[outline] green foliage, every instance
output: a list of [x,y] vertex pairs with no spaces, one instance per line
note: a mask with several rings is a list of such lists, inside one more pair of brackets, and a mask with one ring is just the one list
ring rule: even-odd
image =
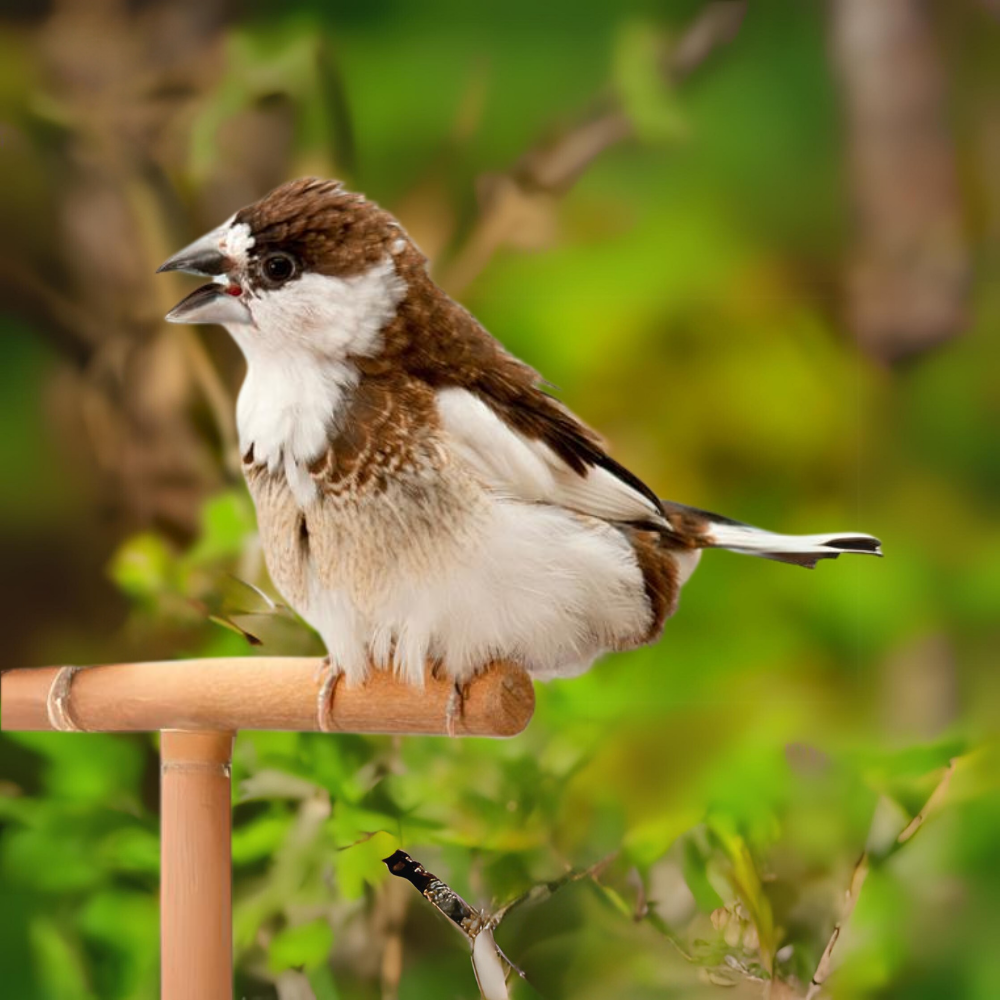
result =
[[326,960],[333,942],[332,932],[329,923],[325,920],[321,919],[309,923],[283,929],[271,939],[269,951],[269,966],[272,971],[278,972],[295,967],[302,967],[312,969],[320,965]]
[[613,60],[613,76],[626,113],[630,116],[641,139],[650,142],[683,138],[686,132],[684,115],[677,97],[664,81],[662,70],[666,47],[655,26],[638,20],[624,23],[619,32]]
[[[234,760],[235,945],[242,995],[274,1000],[282,977],[301,973],[319,1000],[374,997],[383,947],[401,921],[405,944],[400,998],[474,995],[462,941],[417,898],[395,901],[380,859],[401,845],[476,905],[498,905],[546,884],[508,914],[496,936],[529,977],[514,997],[711,997],[722,983],[752,997],[770,975],[807,982],[834,927],[856,861],[867,845],[874,860],[829,985],[834,997],[1000,996],[995,904],[1000,889],[997,730],[1000,566],[995,443],[1000,297],[983,277],[966,339],[892,373],[858,355],[830,305],[849,214],[839,169],[845,157],[819,5],[753,4],[741,36],[685,84],[667,90],[655,70],[697,3],[344,4],[260,4],[228,30],[220,74],[201,99],[182,141],[186,169],[172,180],[192,203],[204,195],[234,120],[276,102],[292,110],[291,172],[342,174],[439,242],[445,267],[476,220],[475,183],[610,93],[619,98],[639,137],[599,158],[552,212],[553,240],[538,254],[502,247],[461,298],[502,340],[560,386],[559,397],[609,436],[617,456],[665,495],[787,531],[858,526],[884,537],[887,559],[824,564],[815,572],[708,553],[658,647],[609,658],[584,677],[542,685],[530,730],[510,742],[241,733]],[[0,981],[17,1000],[143,1000],[158,995],[156,758],[153,738],[0,734]],[[66,608],[45,617],[31,655],[55,662],[203,654],[308,653],[320,646],[268,585],[255,543],[252,504],[240,485],[208,500],[193,540],[151,527],[94,556],[127,606],[122,631],[109,637]],[[82,489],[60,471],[72,446],[54,441],[39,414],[55,361],[30,331],[3,320],[0,410],[5,476],[1,496],[13,550],[97,533],[73,520]],[[66,123],[46,96],[44,79],[6,27],[0,35],[0,98],[27,120]],[[895,841],[957,758],[950,786],[912,843]],[[959,107],[983,98],[966,70],[955,86]],[[997,262],[996,233],[977,246],[983,273]],[[17,184],[37,182],[22,150]],[[559,881],[596,865],[594,878]]]

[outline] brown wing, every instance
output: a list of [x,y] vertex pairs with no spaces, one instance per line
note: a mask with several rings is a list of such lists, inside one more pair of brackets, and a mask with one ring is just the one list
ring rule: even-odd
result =
[[[429,279],[415,250],[411,258],[401,260],[411,291],[385,333],[385,349],[377,359],[355,359],[363,373],[382,378],[394,371],[404,371],[439,394],[462,389],[484,405],[511,437],[498,433],[474,406],[450,415],[440,408],[439,415],[446,427],[496,480],[504,466],[506,473],[496,485],[526,499],[549,500],[602,517],[637,522],[648,521],[662,529],[667,526],[658,497],[643,482],[609,456],[596,433],[540,388],[538,373],[506,351],[467,311],[448,297]],[[547,466],[554,481],[550,495],[535,496],[542,470],[534,465]]]

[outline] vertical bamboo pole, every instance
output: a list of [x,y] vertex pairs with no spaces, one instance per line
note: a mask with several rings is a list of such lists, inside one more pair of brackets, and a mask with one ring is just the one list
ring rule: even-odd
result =
[[230,767],[233,739],[232,733],[165,731],[161,735],[161,1000],[232,1000],[231,835]]

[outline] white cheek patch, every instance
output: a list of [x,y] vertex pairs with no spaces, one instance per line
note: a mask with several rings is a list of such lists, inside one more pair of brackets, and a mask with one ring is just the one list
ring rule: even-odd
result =
[[249,304],[256,330],[245,350],[249,361],[253,350],[308,357],[315,363],[325,360],[342,361],[351,355],[371,355],[379,349],[381,331],[395,315],[397,307],[406,294],[406,284],[398,274],[393,260],[389,257],[363,274],[343,278],[307,272],[279,288],[255,292]]

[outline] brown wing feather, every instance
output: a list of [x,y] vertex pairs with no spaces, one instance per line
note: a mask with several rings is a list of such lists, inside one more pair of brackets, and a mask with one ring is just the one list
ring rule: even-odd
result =
[[607,454],[597,433],[539,387],[540,377],[533,369],[508,353],[471,315],[436,286],[426,273],[422,257],[414,248],[397,260],[409,283],[410,291],[385,333],[385,350],[377,359],[355,359],[363,373],[379,376],[394,368],[405,371],[435,389],[456,387],[470,391],[486,403],[509,427],[531,440],[542,441],[579,476],[594,466],[605,469],[661,509],[658,497],[648,486]]

